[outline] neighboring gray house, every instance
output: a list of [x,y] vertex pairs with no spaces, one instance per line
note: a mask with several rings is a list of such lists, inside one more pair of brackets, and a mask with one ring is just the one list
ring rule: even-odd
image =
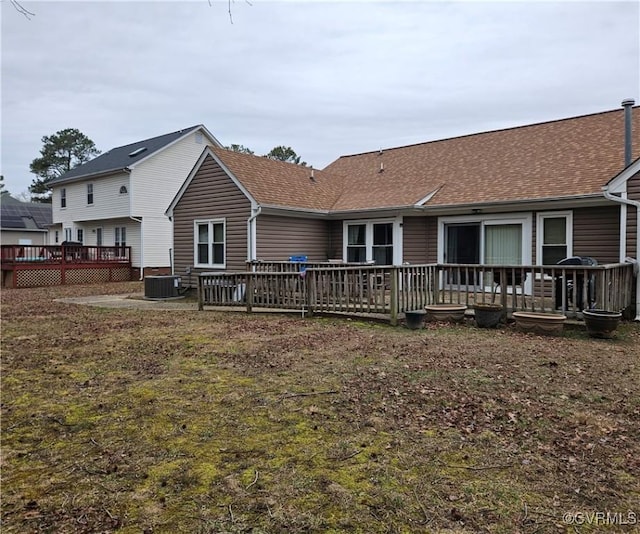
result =
[[23,202],[10,196],[10,194],[5,192],[0,197],[0,219],[1,231],[0,242],[4,245],[48,245],[48,233],[52,220],[52,208],[50,204],[44,203],[35,203]]
[[205,148],[221,145],[202,124],[112,149],[88,162],[73,169],[52,181],[53,225],[50,232],[50,244],[66,240],[79,241],[85,245],[102,246],[131,246],[133,275],[166,273],[170,271],[172,243],[172,226],[164,215],[164,211]]

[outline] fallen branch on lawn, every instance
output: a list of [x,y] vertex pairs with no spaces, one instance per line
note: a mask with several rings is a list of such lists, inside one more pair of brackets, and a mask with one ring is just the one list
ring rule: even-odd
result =
[[252,483],[251,483],[247,486],[246,486],[245,490],[247,490],[256,484],[258,480],[259,474],[259,473],[256,469],[255,474],[255,478]]

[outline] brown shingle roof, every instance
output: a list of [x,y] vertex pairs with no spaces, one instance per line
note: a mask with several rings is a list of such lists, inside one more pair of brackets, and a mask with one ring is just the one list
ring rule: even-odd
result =
[[[413,205],[434,191],[439,190],[425,205],[449,205],[551,198],[594,194],[624,167],[624,110],[601,113],[402,147],[343,157],[330,164],[324,171],[346,175],[344,192],[333,206],[335,210]],[[633,114],[633,130],[636,137],[632,160],[640,156],[640,114],[637,106]],[[379,172],[382,162],[385,171]]]
[[216,155],[260,204],[314,210],[328,210],[335,204],[342,190],[342,178],[338,175],[313,169],[314,180],[311,179],[311,168],[284,162],[276,161],[261,157],[239,153],[219,148],[211,149]]
[[[624,167],[624,110],[612,111],[389,149],[341,157],[323,170],[314,170],[314,180],[310,180],[311,168],[216,148],[211,149],[260,204],[308,210],[340,211],[411,206],[435,192],[424,206],[465,205],[483,203],[570,197],[599,194],[602,187]],[[633,116],[633,130],[636,137],[632,159],[640,158],[640,108],[635,106]]]

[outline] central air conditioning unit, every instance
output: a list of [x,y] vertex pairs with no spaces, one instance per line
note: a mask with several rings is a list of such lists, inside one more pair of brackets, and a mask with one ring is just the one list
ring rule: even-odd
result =
[[174,275],[160,275],[158,276],[146,276],[144,279],[144,288],[145,286],[144,297],[147,299],[159,299],[176,298],[180,296],[181,282],[181,277]]

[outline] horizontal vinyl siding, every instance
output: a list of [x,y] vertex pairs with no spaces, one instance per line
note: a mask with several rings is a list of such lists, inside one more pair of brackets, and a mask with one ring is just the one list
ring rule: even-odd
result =
[[343,222],[341,221],[331,220],[333,221],[329,221],[329,259],[347,259],[342,257],[343,253]]
[[164,217],[144,217],[142,227],[143,233],[143,237],[142,241],[144,246],[143,267],[170,267],[170,250],[172,246],[172,226],[168,218]]
[[306,255],[310,261],[327,261],[330,251],[329,223],[324,220],[287,217],[267,215],[260,215],[257,220],[257,259],[267,261],[287,261],[291,255]]
[[[627,246],[626,253],[628,257],[638,258],[640,253],[637,249],[636,243],[637,229],[636,231],[638,218],[637,211],[639,209],[632,206],[627,206]],[[640,201],[640,173],[638,173],[630,178],[627,183],[627,197],[632,200]]]
[[160,151],[134,167],[131,174],[132,215],[138,217],[163,217],[165,211],[186,179],[209,142],[203,135],[201,144],[197,142],[196,131],[192,133],[174,144]]
[[[194,220],[226,219],[226,269],[236,271],[246,270],[247,248],[247,221],[251,213],[251,203],[211,157],[207,156],[184,193],[175,207],[173,214],[174,232],[173,236],[174,256],[174,268],[176,274],[184,274],[186,267],[194,265]],[[201,271],[211,269],[197,269]]]
[[403,217],[403,262],[407,262],[413,264],[423,264],[428,263],[428,217]]
[[[120,190],[122,186],[129,188],[129,173],[121,173],[90,180],[70,183],[53,188],[52,195],[52,214],[54,223],[64,223],[66,227],[72,223],[82,221],[100,220],[110,218],[125,217],[129,216],[129,194],[121,194]],[[87,204],[87,184],[93,184],[93,204]],[[66,208],[60,208],[61,192],[62,188],[66,189]]]
[[427,252],[426,259],[426,263],[437,263],[438,259],[438,221],[437,217],[428,217],[426,220],[426,248]]
[[620,213],[618,205],[593,208],[582,208],[573,210],[573,254],[577,256],[589,256],[595,258],[599,264],[619,262],[619,247]]

